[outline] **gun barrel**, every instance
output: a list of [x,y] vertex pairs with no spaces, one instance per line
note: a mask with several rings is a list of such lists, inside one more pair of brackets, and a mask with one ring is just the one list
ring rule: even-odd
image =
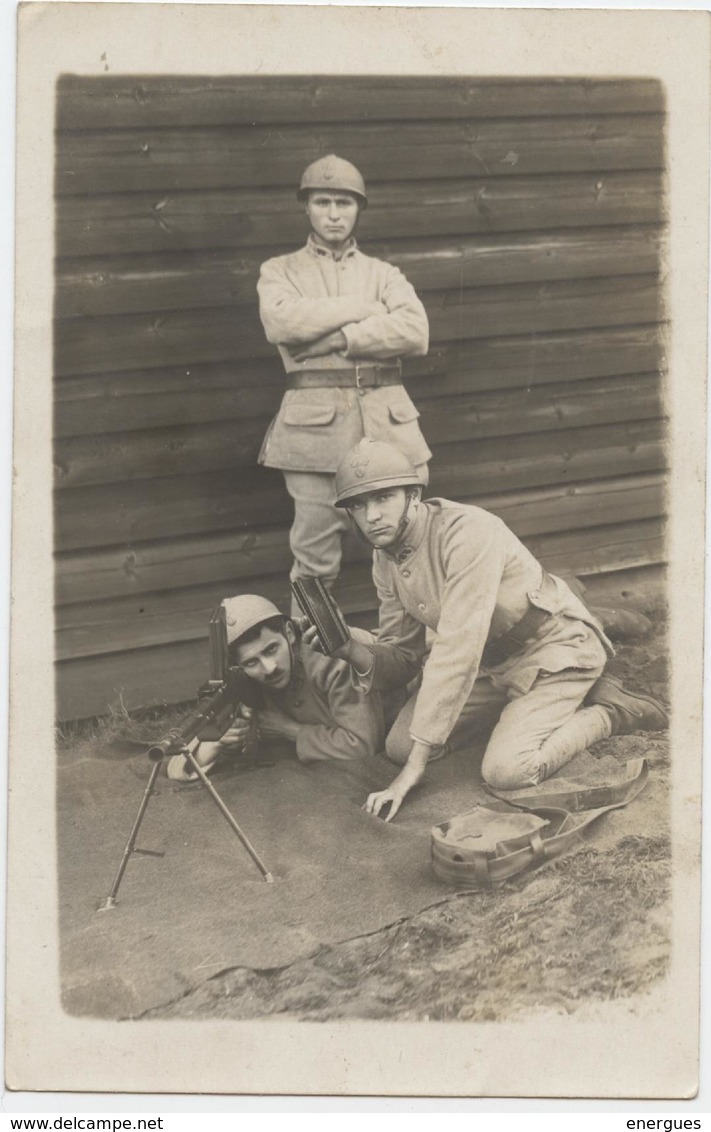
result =
[[185,740],[180,730],[176,729],[168,733],[162,740],[148,748],[147,754],[150,760],[158,762],[170,754],[177,753],[189,740]]

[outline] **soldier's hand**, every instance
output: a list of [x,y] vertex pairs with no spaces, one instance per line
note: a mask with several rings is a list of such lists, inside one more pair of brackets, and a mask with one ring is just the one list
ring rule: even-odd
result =
[[[315,627],[310,622],[306,621],[306,627],[302,631],[302,640],[314,651],[325,654],[325,650]],[[331,654],[335,658],[350,662],[352,645],[352,639],[350,639]]]
[[310,358],[325,356],[347,350],[347,341],[342,331],[336,330],[310,343],[302,343],[287,347],[293,359],[298,362],[306,361]]
[[407,791],[393,788],[394,784],[389,787],[389,788],[369,795],[363,807],[365,811],[374,815],[379,816],[383,808],[389,804],[390,808],[388,813],[383,815],[385,821],[388,822],[392,820],[399,810]]
[[351,663],[352,659],[352,654],[353,640],[351,636],[344,644],[335,649],[331,655],[346,662]]
[[236,718],[221,738],[215,745],[219,748],[221,752],[232,752],[243,749],[249,736],[251,724],[249,719],[242,718]]
[[369,795],[363,808],[368,812],[378,816],[383,808],[389,804],[389,812],[384,817],[386,821],[390,821],[398,812],[405,797],[414,786],[421,781],[431,749],[428,745],[416,740],[413,744],[407,761],[402,768],[400,772],[387,789],[373,793]]
[[292,741],[296,740],[300,727],[298,723],[290,718],[286,713],[276,707],[271,707],[258,712],[258,722],[260,735],[285,738]]
[[316,628],[308,619],[304,618],[301,631],[303,640],[305,644],[314,651],[324,654],[324,650]]

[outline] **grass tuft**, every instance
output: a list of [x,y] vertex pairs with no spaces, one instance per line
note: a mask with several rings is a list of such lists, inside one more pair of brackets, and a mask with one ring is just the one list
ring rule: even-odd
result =
[[129,712],[120,693],[110,706],[105,716],[58,723],[55,728],[56,749],[60,753],[72,752],[78,745],[88,744],[98,748],[109,748],[116,745],[127,744],[143,745],[158,741],[169,729],[177,724],[192,707],[191,703],[172,705],[166,703]]

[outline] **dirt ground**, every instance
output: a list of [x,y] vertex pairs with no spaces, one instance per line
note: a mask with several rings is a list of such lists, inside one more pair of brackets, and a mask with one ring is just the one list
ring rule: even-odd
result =
[[[533,873],[523,874],[494,893],[459,894],[381,931],[322,949],[314,956],[279,969],[259,970],[240,968],[224,971],[168,1006],[143,1014],[145,1018],[319,1020],[355,1019],[491,1021],[544,1009],[572,1014],[584,1004],[626,998],[645,992],[666,973],[670,951],[670,849],[668,804],[669,752],[666,734],[622,736],[600,744],[594,753],[624,760],[644,755],[656,780],[666,785],[647,834],[624,838],[610,850],[588,846]],[[662,612],[655,612],[653,633],[641,641],[621,645],[610,669],[630,686],[667,701],[666,625]]]

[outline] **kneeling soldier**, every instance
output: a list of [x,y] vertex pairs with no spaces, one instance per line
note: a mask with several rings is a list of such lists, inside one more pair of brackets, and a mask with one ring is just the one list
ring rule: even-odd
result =
[[[346,760],[373,754],[382,749],[385,732],[380,695],[364,694],[354,687],[348,665],[342,660],[320,654],[301,642],[298,630],[271,602],[257,595],[242,595],[224,600],[230,663],[240,667],[246,676],[260,686],[262,707],[257,710],[257,725],[260,739],[288,740],[295,745],[297,759],[303,762],[326,760]],[[203,769],[212,769],[220,755],[237,753],[245,746],[250,730],[250,719],[238,717],[219,741],[198,743],[196,756]],[[168,777],[181,781],[194,781],[198,776],[188,771],[184,755],[175,755],[168,763]]]
[[409,458],[388,443],[363,440],[342,460],[336,475],[337,505],[346,508],[362,537],[374,548],[373,575],[380,602],[378,637],[373,644],[354,638],[338,652],[353,666],[355,683],[364,691],[399,687],[416,676],[427,653],[426,630],[433,631],[434,641],[423,667],[420,688],[406,703],[387,738],[386,753],[403,768],[387,790],[369,795],[365,808],[376,815],[389,803],[388,821],[395,816],[409,790],[422,778],[427,761],[458,731],[459,737],[492,707],[499,717],[484,753],[482,776],[495,789],[512,789],[537,784],[560,769],[574,755],[608,736],[636,730],[659,730],[668,724],[663,708],[652,699],[629,693],[603,671],[613,650],[599,623],[564,581],[548,573],[501,519],[482,509],[442,499],[421,500],[421,483]]

